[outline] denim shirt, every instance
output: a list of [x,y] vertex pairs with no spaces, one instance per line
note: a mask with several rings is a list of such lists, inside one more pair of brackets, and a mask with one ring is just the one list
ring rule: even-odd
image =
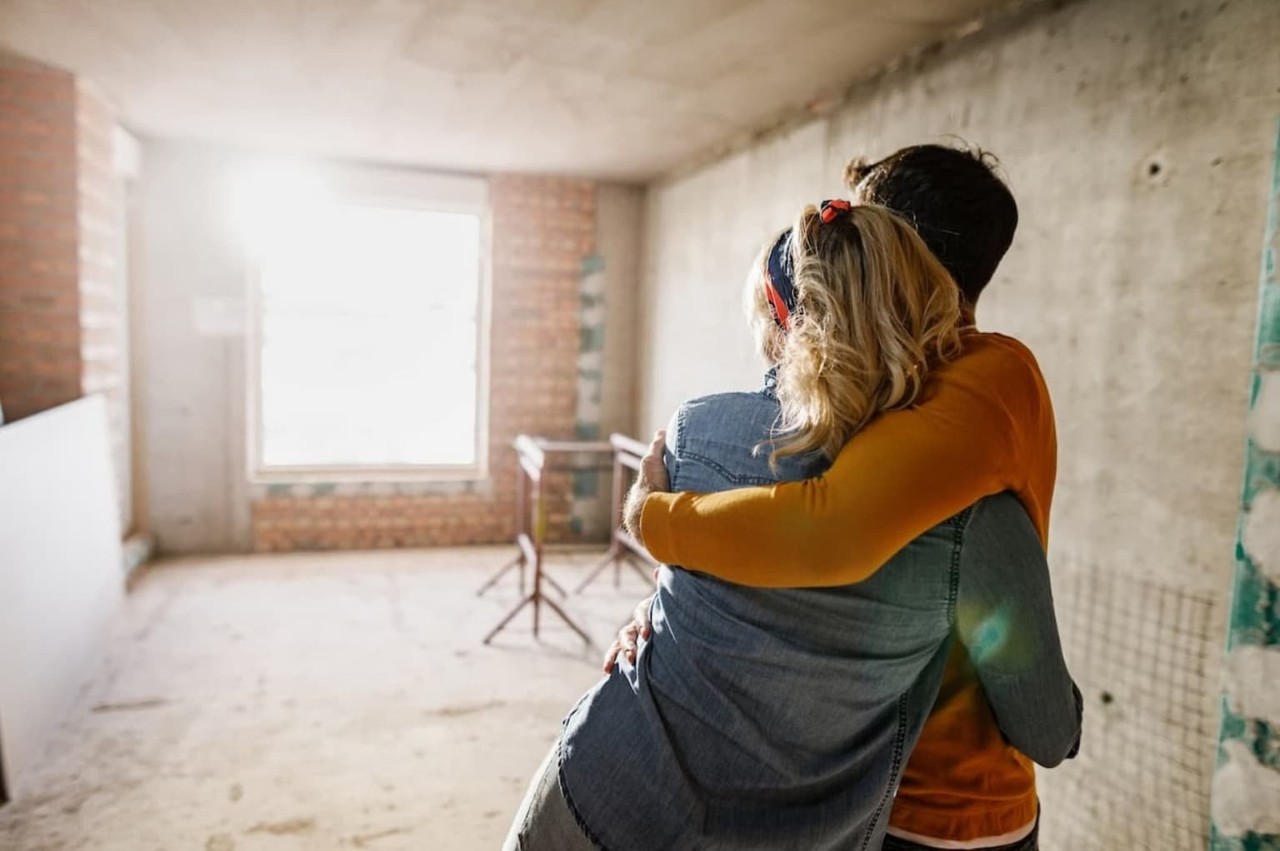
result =
[[[901,771],[937,694],[960,609],[977,666],[992,672],[989,696],[1007,738],[1034,759],[1057,763],[1079,739],[1079,715],[1058,640],[1044,554],[1034,527],[1015,497],[1004,494],[989,498],[917,538],[871,578],[855,585],[820,589],[755,589],[676,567],[662,567],[651,613],[652,637],[641,645],[634,667],[623,662],[584,696],[565,719],[560,748],[561,788],[580,825],[604,849],[879,849]],[[682,404],[669,428],[667,465],[673,491],[707,492],[821,476],[827,464],[815,456],[783,458],[775,473],[759,444],[770,438],[780,411],[769,380],[761,392],[717,394]]]

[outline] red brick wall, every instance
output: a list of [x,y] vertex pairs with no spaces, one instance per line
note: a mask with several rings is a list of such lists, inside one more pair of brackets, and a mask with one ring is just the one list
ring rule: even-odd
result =
[[9,422],[79,398],[82,378],[78,265],[76,85],[72,75],[18,58],[0,56],[0,403]]
[[7,420],[16,420],[96,392],[106,395],[124,531],[129,525],[129,481],[125,341],[126,303],[123,278],[124,187],[114,165],[114,117],[106,101],[68,74],[15,56],[0,56],[0,401]]
[[[489,432],[490,479],[467,485],[347,485],[274,488],[252,505],[253,542],[257,551],[472,544],[510,541],[514,531],[515,458],[510,443],[521,431],[560,439],[573,437],[576,407],[581,263],[596,247],[595,185],[584,180],[500,175],[491,180],[492,236]],[[553,475],[548,484],[551,537],[566,537],[569,519],[569,483],[567,475]]]

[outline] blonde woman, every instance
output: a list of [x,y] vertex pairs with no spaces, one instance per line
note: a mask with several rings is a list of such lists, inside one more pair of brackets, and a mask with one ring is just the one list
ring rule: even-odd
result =
[[[1045,765],[1062,760],[1079,740],[1079,716],[1058,641],[1044,555],[1036,529],[1015,497],[1001,494],[984,500],[919,537],[867,580],[838,588],[769,590],[744,587],[676,567],[663,568],[649,614],[653,630],[633,662],[626,659],[575,706],[516,818],[506,848],[530,851],[586,849],[879,849],[905,762],[934,701],[955,633],[968,645],[1008,739]],[[881,413],[911,406],[925,391],[929,376],[963,351],[964,316],[954,282],[909,224],[884,208],[831,201],[804,210],[793,226],[768,245],[749,276],[748,305],[760,352],[771,365],[761,392],[711,395],[682,404],[669,428],[666,468],[673,490],[705,492],[818,477],[851,437]],[[791,531],[798,543],[808,532],[799,525]]]

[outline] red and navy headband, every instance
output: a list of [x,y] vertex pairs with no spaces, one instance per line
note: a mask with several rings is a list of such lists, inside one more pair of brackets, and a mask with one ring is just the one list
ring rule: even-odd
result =
[[[784,331],[789,330],[791,316],[796,312],[797,302],[791,253],[788,249],[793,230],[789,228],[780,235],[770,251],[767,260],[764,279],[765,293],[775,323]],[[851,203],[843,199],[824,200],[820,209],[820,219],[823,224],[829,224],[842,213],[846,213],[852,209]]]

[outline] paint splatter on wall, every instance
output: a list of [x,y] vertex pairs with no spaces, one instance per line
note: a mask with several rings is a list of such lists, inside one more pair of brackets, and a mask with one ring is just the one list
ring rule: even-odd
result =
[[[604,370],[605,299],[606,280],[604,258],[596,254],[583,258],[580,298],[580,342],[577,381],[576,437],[581,440],[601,439],[602,393]],[[601,474],[598,468],[574,470],[570,509],[572,530],[577,534],[591,540],[607,538],[611,521],[605,490],[600,486]]]
[[1280,252],[1280,144],[1278,140],[1261,274],[1258,328],[1252,384],[1236,568],[1223,687],[1221,733],[1212,789],[1212,829],[1210,847],[1214,851],[1280,851],[1280,276],[1276,267]]

